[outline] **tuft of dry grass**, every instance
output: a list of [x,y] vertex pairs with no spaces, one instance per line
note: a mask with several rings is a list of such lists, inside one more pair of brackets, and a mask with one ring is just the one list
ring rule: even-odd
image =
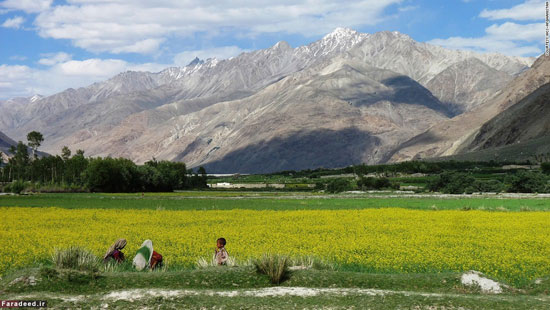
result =
[[291,262],[289,258],[285,256],[275,255],[270,255],[264,254],[262,258],[254,261],[254,264],[258,273],[267,275],[270,279],[272,284],[279,284],[284,281],[288,279],[290,275],[289,267]]
[[71,247],[61,250],[57,249],[52,256],[52,261],[57,269],[71,269],[83,271],[87,271],[96,272],[99,270],[100,262],[98,258],[93,254],[89,251],[80,247]]

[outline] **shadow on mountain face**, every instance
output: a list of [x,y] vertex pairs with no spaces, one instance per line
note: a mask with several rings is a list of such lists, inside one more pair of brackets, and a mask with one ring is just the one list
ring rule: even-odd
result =
[[516,104],[510,107],[487,122],[481,127],[471,144],[466,147],[465,151],[472,151],[488,149],[526,142],[530,140],[550,136],[550,122],[547,120],[550,115],[550,84],[545,84]]
[[2,136],[0,136],[0,151],[4,151],[2,150],[7,149],[5,150],[9,149],[12,145],[16,145],[15,144],[13,141],[7,140],[2,139]]
[[[412,104],[421,105],[441,113],[448,117],[452,117],[456,115],[448,106],[439,101],[430,91],[414,80],[406,76],[396,76],[384,79],[379,82],[388,88],[388,90],[384,91],[365,93],[352,93],[352,96],[341,96],[347,101],[357,106],[364,105],[371,105],[381,101],[388,101],[399,104]],[[362,84],[358,83],[356,89],[360,89]]]
[[456,116],[447,106],[442,103],[427,89],[414,80],[407,76],[398,76],[381,81],[386,86],[393,88],[395,92],[392,97],[392,101],[399,103],[406,103],[410,104],[412,103],[426,106],[431,109],[442,113],[449,117]]
[[353,128],[338,131],[325,129],[312,131],[305,133],[297,133],[284,138],[277,138],[237,150],[229,154],[220,160],[208,163],[203,165],[209,173],[266,173],[287,170],[294,170],[313,169],[321,167],[330,168],[343,167],[355,164],[359,164],[365,161],[365,154],[372,153],[375,147],[380,145],[380,140],[366,132]]
[[[381,159],[380,163],[385,163],[389,162],[394,155],[400,151],[407,148],[416,146],[421,145],[427,145],[434,144],[441,141],[442,139],[436,136],[428,130],[404,142],[387,154]],[[419,160],[425,157],[429,157],[435,154],[430,154],[430,150],[429,150],[422,155],[418,155],[412,160]]]

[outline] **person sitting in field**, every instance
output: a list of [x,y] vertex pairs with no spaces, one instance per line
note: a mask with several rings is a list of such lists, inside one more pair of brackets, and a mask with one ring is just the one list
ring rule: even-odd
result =
[[158,267],[162,267],[163,263],[163,259],[162,255],[155,251],[154,250],[151,259],[150,266],[151,270],[153,270]]
[[135,257],[134,256],[133,265],[137,268],[135,269],[141,270],[148,266],[151,270],[162,266],[163,260],[162,255],[153,250],[152,240],[145,240],[142,245],[138,250]]
[[104,263],[108,263],[111,259],[115,260],[118,264],[124,261],[124,254],[120,251],[126,246],[127,242],[126,239],[120,239],[111,245],[111,246],[103,257]]
[[217,239],[217,246],[215,252],[215,260],[218,266],[219,265],[226,265],[227,263],[228,258],[228,254],[225,248],[226,242],[225,238],[221,238]]

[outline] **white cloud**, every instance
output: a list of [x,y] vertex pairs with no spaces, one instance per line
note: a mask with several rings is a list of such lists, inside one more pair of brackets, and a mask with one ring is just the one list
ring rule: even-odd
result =
[[130,53],[149,54],[157,50],[164,39],[159,38],[155,39],[145,39],[125,46],[112,48],[112,52],[116,54],[123,53]]
[[50,54],[44,54],[45,58],[41,58],[38,62],[40,64],[48,66],[52,66],[59,63],[69,61],[72,57],[72,56],[68,54],[63,52],[58,52],[60,53]]
[[64,76],[90,76],[94,77],[107,78],[125,70],[129,64],[123,60],[113,59],[88,59],[83,61],[72,60],[67,62],[61,63],[54,66],[53,71]]
[[25,19],[24,18],[20,16],[15,16],[17,17],[10,18],[5,21],[1,26],[5,28],[10,28],[19,29],[21,26],[25,21]]
[[[480,37],[475,38],[453,37],[445,39],[433,39],[429,43],[455,49],[467,49],[482,52],[496,52],[513,56],[528,56],[539,55],[543,52],[541,47],[544,43],[545,37],[545,23],[521,23],[508,21],[501,24],[493,24],[485,29],[485,35]],[[523,3],[507,9],[491,10],[484,9],[479,16],[491,20],[510,19],[519,21],[523,21],[534,20],[532,21],[544,20],[545,12],[545,5],[544,1],[538,0],[528,0]]]
[[15,61],[24,61],[28,58],[26,56],[20,55],[12,55],[14,56],[10,56],[9,59]]
[[124,71],[137,71],[158,72],[173,65],[187,65],[190,60],[197,56],[204,59],[212,57],[222,59],[234,56],[246,51],[234,46],[184,52],[176,56],[173,64],[149,63],[132,63],[119,59],[102,59],[96,58],[81,60],[72,60],[71,55],[63,52],[48,54],[43,54],[38,63],[48,67],[41,69],[17,65],[0,65],[0,100],[16,97],[27,97],[36,94],[51,95],[69,88],[85,87],[94,83],[106,80]]
[[133,1],[113,0],[67,0],[67,4],[55,6],[51,9],[40,13],[35,22],[41,37],[71,40],[74,45],[93,52],[132,53],[150,54],[158,50],[161,44],[168,39],[182,40],[196,33],[220,34],[229,31],[251,36],[263,33],[283,32],[308,36],[324,34],[339,26],[356,27],[362,25],[374,25],[385,18],[384,11],[388,6],[402,2],[402,0],[344,0],[336,2],[331,0],[284,0],[280,1],[260,0],[254,1],[172,0],[155,1],[137,0]]
[[205,60],[209,58],[224,59],[230,58],[238,55],[244,52],[249,51],[240,48],[236,46],[228,46],[224,47],[220,47],[208,49],[190,51],[186,51],[178,54],[175,56],[174,61],[175,65],[180,66],[185,66],[189,64],[193,60],[197,57],[200,59]]
[[428,42],[428,43],[441,46],[452,49],[469,50],[483,53],[490,52],[495,52],[511,56],[523,56],[534,55],[542,53],[541,49],[535,45],[523,45],[507,40],[501,40],[497,38],[489,37],[471,38],[455,37],[444,39],[435,39]]
[[132,71],[153,72],[159,72],[169,67],[173,67],[173,64],[148,63],[136,64],[129,63],[125,69],[126,70]]
[[9,10],[14,10],[23,11],[27,13],[38,13],[48,9],[54,0],[5,0],[2,2],[0,2],[0,7]]
[[68,88],[75,88],[87,86],[95,82],[103,81],[112,77],[121,72],[130,70],[135,71],[148,71],[157,72],[170,65],[152,63],[140,64],[129,63],[125,61],[117,59],[87,59],[85,60],[71,60],[54,64],[44,69],[37,69],[26,66],[12,65],[0,65],[0,99],[7,99],[15,97],[25,97],[37,94],[50,95],[64,90]]
[[36,94],[49,95],[62,91],[68,88],[75,88],[87,86],[94,83],[106,80],[124,71],[135,71],[158,72],[172,66],[186,66],[195,56],[204,59],[211,58],[226,59],[247,51],[234,46],[223,47],[184,52],[175,56],[173,64],[149,63],[132,63],[119,59],[102,59],[96,58],[81,60],[72,60],[72,55],[63,52],[47,54],[43,54],[38,63],[47,67],[40,69],[16,65],[0,65],[0,100],[16,97],[24,97]]
[[409,5],[411,6],[405,6],[398,8],[399,12],[407,12],[416,10],[420,8],[420,6],[416,5],[418,6]]
[[505,23],[500,25],[494,24],[487,28],[486,31],[487,35],[495,39],[531,42],[544,42],[545,34],[545,23],[522,24],[518,24],[510,22]]
[[32,78],[33,73],[32,69],[26,66],[14,65],[13,66],[7,65],[0,65],[0,93],[4,98],[1,99],[7,99],[19,96],[24,96],[30,94],[32,94],[32,90],[28,83]]
[[[16,10],[34,14],[38,13],[32,25],[41,37],[68,40],[75,46],[96,53],[108,52],[116,54],[125,53],[156,54],[166,49],[166,42],[177,40],[183,41],[182,46],[186,46],[185,40],[198,35],[214,38],[218,36],[233,35],[241,37],[255,36],[264,33],[276,33],[299,34],[309,37],[325,34],[337,27],[355,27],[375,24],[388,18],[385,11],[389,6],[404,2],[404,0],[284,0],[277,1],[267,0],[246,1],[182,0],[66,0],[62,1],[44,0],[0,0],[0,11],[10,12]],[[38,93],[49,95],[71,87],[76,88],[107,79],[123,71],[129,70],[157,72],[171,65],[186,65],[195,57],[203,59],[214,57],[220,59],[236,56],[245,51],[236,46],[226,46],[184,52],[176,55],[173,64],[163,64],[153,63],[137,64],[118,59],[98,59],[73,60],[68,53],[44,54],[38,62],[41,66],[34,68],[24,66],[2,65],[0,73],[0,96],[7,98]]]
[[534,20],[544,20],[545,16],[545,1],[541,0],[529,0],[523,3],[507,9],[489,10],[485,9],[480,13],[480,17],[485,18],[492,20],[509,19],[521,21]]

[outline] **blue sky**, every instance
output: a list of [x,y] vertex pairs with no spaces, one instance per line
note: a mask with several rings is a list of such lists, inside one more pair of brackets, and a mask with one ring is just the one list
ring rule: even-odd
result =
[[183,66],[196,56],[224,58],[232,57],[244,51],[266,48],[283,39],[295,47],[317,40],[337,27],[348,27],[361,32],[371,33],[386,30],[402,32],[421,42],[427,42],[455,49],[468,49],[483,52],[497,52],[517,56],[537,56],[544,52],[544,0],[329,0],[228,0],[224,1],[202,0],[0,0],[0,99],[37,94],[49,95],[70,87],[76,88],[106,79],[126,70],[143,70],[156,72],[170,66]]

